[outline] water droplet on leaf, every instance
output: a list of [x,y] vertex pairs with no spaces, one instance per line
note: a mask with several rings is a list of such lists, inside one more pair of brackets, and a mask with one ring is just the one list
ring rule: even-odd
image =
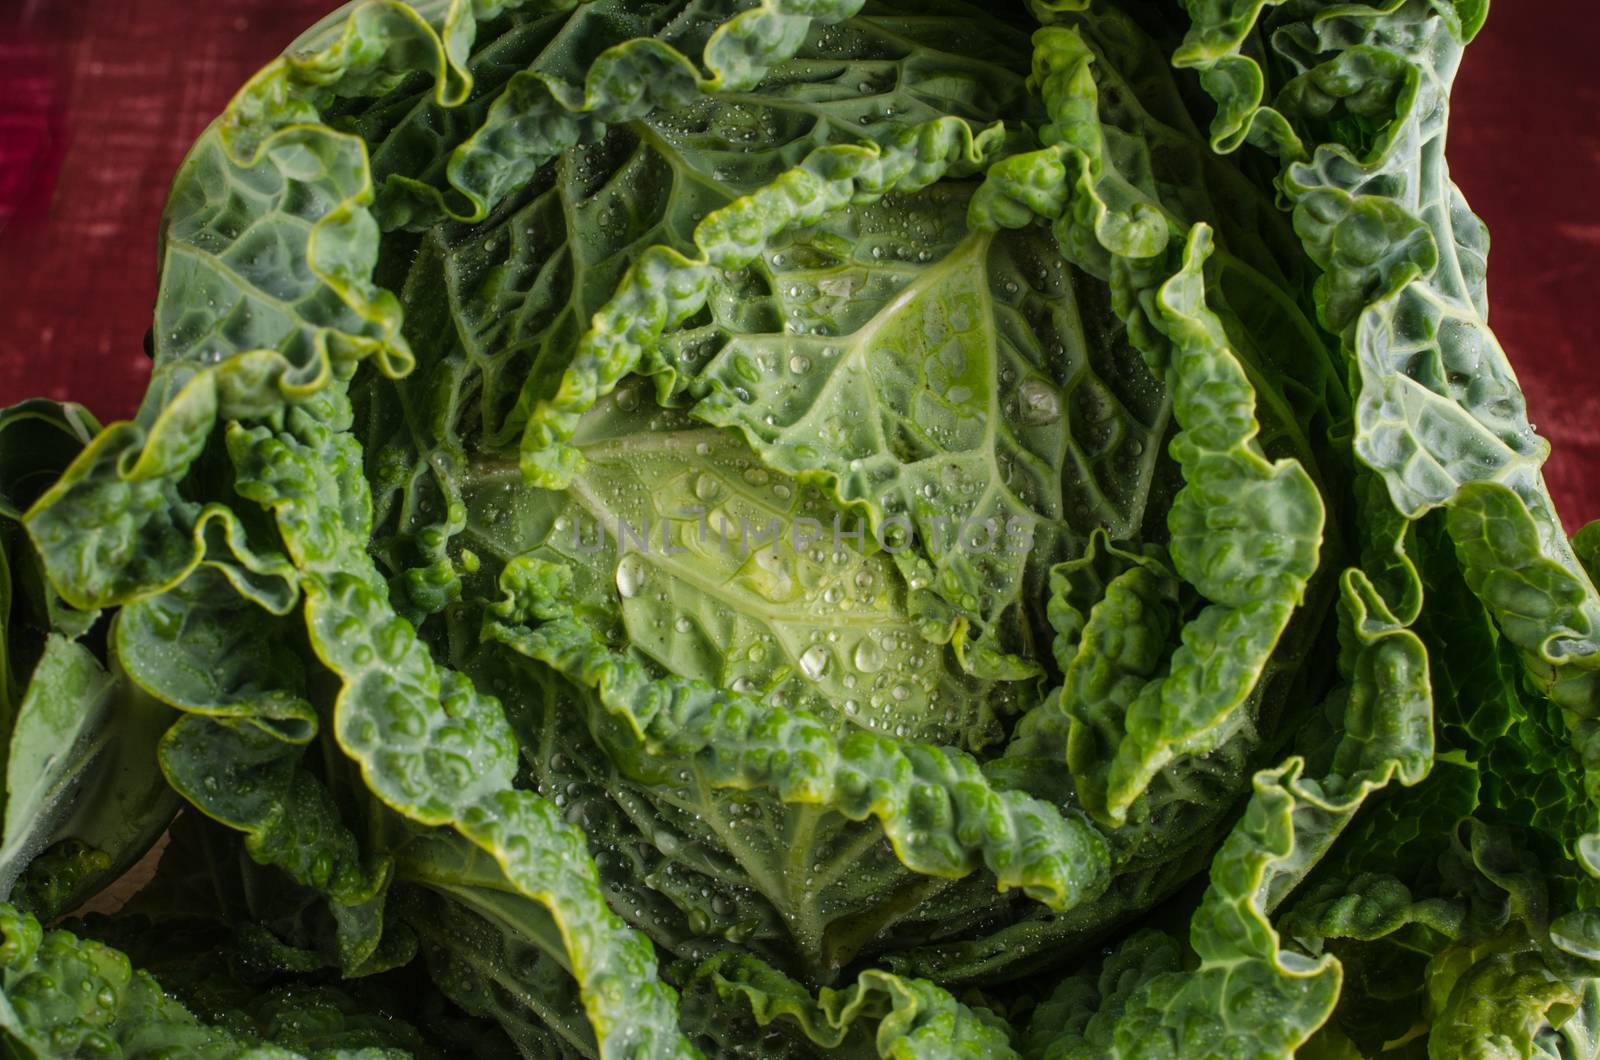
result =
[[800,667],[807,677],[817,681],[827,669],[831,656],[827,649],[819,645],[813,645],[802,654],[799,660]]
[[641,592],[647,577],[647,569],[644,561],[636,554],[630,553],[622,558],[616,570],[615,579],[619,594],[625,598],[633,598]]

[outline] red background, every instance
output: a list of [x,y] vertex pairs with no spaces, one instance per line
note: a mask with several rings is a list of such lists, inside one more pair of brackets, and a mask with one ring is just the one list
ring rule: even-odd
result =
[[[37,394],[80,400],[102,419],[124,417],[134,409],[149,371],[140,346],[153,303],[156,229],[166,185],[186,148],[244,80],[333,5],[336,0],[0,0],[0,406]],[[1457,88],[1449,155],[1454,174],[1495,235],[1489,275],[1494,323],[1522,377],[1537,428],[1555,445],[1547,473],[1570,530],[1600,514],[1600,367],[1593,355],[1600,304],[1600,81],[1595,79],[1586,0],[1500,0],[1467,57]]]

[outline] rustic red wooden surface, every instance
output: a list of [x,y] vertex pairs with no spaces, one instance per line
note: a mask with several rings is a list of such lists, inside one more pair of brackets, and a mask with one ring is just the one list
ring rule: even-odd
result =
[[[154,295],[155,233],[165,186],[188,144],[245,78],[330,7],[332,0],[0,0],[0,405],[37,394],[81,400],[103,419],[131,413],[149,370],[140,348]],[[1600,515],[1600,360],[1595,354],[1600,302],[1600,82],[1593,78],[1590,35],[1572,29],[1589,23],[1585,0],[1501,1],[1468,57],[1460,80],[1449,155],[1457,179],[1495,234],[1490,273],[1493,318],[1528,391],[1534,421],[1556,448],[1547,473],[1570,528]]]

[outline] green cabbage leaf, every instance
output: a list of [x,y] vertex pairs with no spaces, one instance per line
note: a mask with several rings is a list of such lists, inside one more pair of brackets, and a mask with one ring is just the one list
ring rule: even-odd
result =
[[1600,1041],[1600,531],[1567,539],[1539,472],[1547,452],[1487,319],[1486,233],[1448,177],[1449,84],[1488,7],[1464,0],[587,0],[356,0],[321,22],[243,87],[183,160],[164,213],[150,388],[133,419],[103,427],[79,406],[34,400],[0,412],[0,1035],[17,1055],[1033,1058],[1597,1057]]

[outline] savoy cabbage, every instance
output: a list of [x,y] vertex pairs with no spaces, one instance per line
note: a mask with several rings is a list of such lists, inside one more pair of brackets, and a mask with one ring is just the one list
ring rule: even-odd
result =
[[[1565,537],[1539,474],[1546,451],[1485,315],[1485,236],[1445,169],[1449,83],[1487,0],[360,0],[333,15],[247,84],[182,163],[164,219],[150,389],[135,419],[101,428],[81,407],[31,401],[0,414],[6,799],[0,849],[0,1029],[20,1055],[802,1057],[1600,1056],[1600,599],[1590,578],[1600,536]],[[114,916],[77,910],[168,836],[154,878]]]

